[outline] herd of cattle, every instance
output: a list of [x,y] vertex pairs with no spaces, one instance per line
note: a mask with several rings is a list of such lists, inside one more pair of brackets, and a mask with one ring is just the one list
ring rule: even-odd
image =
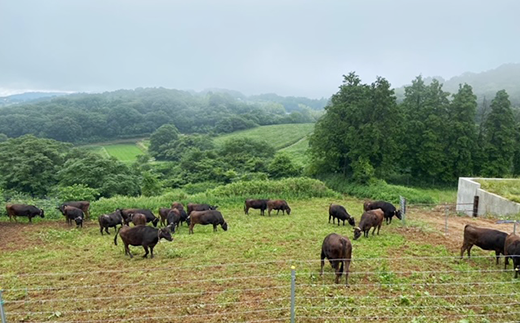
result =
[[[159,219],[148,209],[137,209],[133,208],[117,209],[112,213],[98,216],[101,236],[105,233],[109,234],[109,228],[117,229],[114,239],[116,246],[118,235],[122,240],[125,246],[125,255],[133,257],[128,245],[144,247],[145,252],[145,258],[150,254],[154,258],[153,249],[160,239],[173,240],[172,235],[185,221],[189,227],[189,233],[192,234],[195,224],[212,225],[215,232],[219,224],[225,232],[228,226],[217,206],[206,204],[200,204],[188,203],[185,211],[183,204],[174,201],[170,208],[159,208]],[[464,237],[460,259],[466,250],[469,258],[471,248],[475,245],[485,250],[495,251],[497,265],[501,254],[505,256],[505,270],[509,263],[509,258],[513,259],[513,267],[517,279],[520,269],[520,237],[514,233],[509,234],[494,229],[480,228],[469,224],[464,227]],[[401,220],[401,211],[396,209],[393,204],[383,201],[365,202],[363,206],[364,211],[357,226],[354,219],[343,206],[336,204],[329,204],[329,224],[331,219],[334,224],[340,225],[341,220],[344,226],[346,221],[354,228],[354,241],[363,235],[369,237],[369,231],[373,228],[372,235],[379,234],[383,222],[390,224],[394,215]],[[336,274],[335,282],[339,283],[341,276],[345,273],[345,281],[348,286],[349,269],[352,256],[352,244],[348,237],[332,233],[326,236],[322,244],[321,259],[321,275],[323,275],[324,261],[328,259]],[[70,226],[74,220],[76,227],[82,227],[85,217],[89,217],[90,202],[86,201],[72,201],[61,204],[58,209],[64,216]],[[266,209],[270,217],[272,209],[290,215],[291,209],[285,200],[255,199],[246,199],[244,206],[244,213],[249,215],[249,209],[259,209],[262,217]],[[32,223],[32,218],[37,216],[44,217],[44,210],[32,205],[18,204],[6,204],[6,210],[10,220],[19,216],[26,216]],[[152,223],[153,227],[147,226],[146,223]],[[159,223],[164,228],[156,228]]]

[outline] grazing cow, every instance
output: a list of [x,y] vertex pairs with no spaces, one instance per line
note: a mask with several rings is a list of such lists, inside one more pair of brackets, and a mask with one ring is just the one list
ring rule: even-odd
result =
[[282,214],[285,214],[285,210],[289,216],[290,215],[291,209],[285,200],[268,200],[267,204],[268,210],[268,215],[270,216],[272,209],[277,210],[277,215],[278,215],[280,210],[282,210]]
[[37,208],[36,206],[23,204],[6,204],[6,210],[8,215],[11,221],[14,217],[15,222],[17,222],[16,216],[27,216],[29,220],[30,223],[32,223],[32,218],[38,216],[42,218],[44,217],[44,210],[42,209]]
[[370,229],[374,227],[372,234],[373,236],[377,227],[378,232],[378,236],[384,217],[384,212],[380,209],[375,209],[377,210],[372,210],[364,212],[361,217],[359,224],[359,226],[354,228],[354,240],[357,240],[361,236],[361,232],[363,232],[365,237],[368,237]]
[[244,211],[246,215],[250,214],[248,212],[250,208],[256,209],[260,209],[262,217],[264,214],[264,212],[267,208],[268,199],[247,199],[246,201],[245,199]]
[[123,242],[125,246],[125,255],[129,255],[132,259],[134,257],[129,248],[129,245],[136,246],[141,246],[144,248],[145,252],[144,258],[146,258],[149,252],[148,248],[150,248],[151,258],[155,257],[154,256],[153,249],[160,239],[164,238],[169,241],[172,241],[173,239],[169,228],[163,228],[159,229],[144,225],[145,226],[139,225],[140,226],[129,227],[125,227],[117,232],[114,238],[114,244],[117,245],[117,237],[119,233]]
[[329,224],[332,217],[333,223],[334,224],[335,219],[338,219],[338,227],[340,224],[340,220],[343,221],[343,225],[345,225],[345,221],[346,219],[351,226],[355,226],[355,221],[353,217],[351,217],[344,207],[340,205],[334,204],[330,204],[329,209]]
[[173,234],[175,231],[175,227],[179,227],[182,218],[181,216],[181,212],[177,209],[173,208],[175,209],[170,209],[167,215],[167,226],[169,226]]
[[147,221],[146,217],[144,214],[140,213],[135,213],[130,215],[131,220],[134,225],[135,226],[142,225],[146,225]]
[[125,224],[128,225],[131,221],[130,215],[132,214],[139,213],[144,214],[147,222],[152,222],[153,226],[156,227],[160,220],[159,218],[155,217],[155,216],[151,210],[147,209],[139,209],[129,208],[127,209],[122,209],[121,212]]
[[214,206],[207,204],[200,204],[188,203],[187,208],[187,213],[189,217],[191,213],[191,212],[196,211],[217,210],[218,206]]
[[84,214],[87,218],[91,218],[90,217],[89,211],[90,203],[89,201],[70,201],[62,203],[58,209],[61,211],[63,206],[72,206],[81,209],[84,213]]
[[515,279],[518,277],[520,269],[520,236],[512,233],[507,236],[504,246],[505,264],[504,269],[506,269],[509,263],[508,259],[512,257],[513,263],[513,268],[515,271]]
[[[188,215],[185,210],[182,203],[178,202],[173,202],[171,206],[172,209],[176,209],[179,210],[181,218],[180,223],[181,226],[183,222],[186,222]],[[215,208],[216,210],[216,205]]]
[[117,228],[117,225],[123,225],[123,218],[121,214],[121,210],[120,209],[116,209],[116,211],[110,214],[105,214],[98,217],[98,221],[100,226],[100,232],[103,236],[103,228],[107,234],[110,234],[108,230],[109,227],[112,227]]
[[76,224],[76,228],[81,227],[82,227],[83,222],[84,218],[84,212],[80,209],[76,207],[72,206],[62,206],[62,211],[65,216],[67,220],[67,224],[71,225],[73,220]]
[[364,211],[366,211],[378,209],[382,209],[384,213],[384,217],[387,225],[390,224],[394,215],[400,220],[402,219],[401,212],[400,210],[396,210],[395,206],[390,203],[383,201],[377,201],[373,202],[365,202],[364,205]]
[[463,259],[463,254],[467,249],[468,258],[470,258],[470,251],[474,244],[484,250],[491,250],[495,251],[496,257],[496,264],[500,263],[499,262],[499,256],[504,253],[504,246],[506,238],[508,234],[504,232],[492,229],[482,228],[467,224],[464,228],[464,237],[463,244],[461,248],[461,253],[460,258]]
[[171,209],[170,208],[166,208],[161,207],[158,211],[159,211],[160,221],[161,226],[166,226],[166,222],[168,213]]
[[335,269],[336,275],[335,282],[338,284],[345,267],[345,275],[346,285],[348,285],[349,268],[350,266],[352,254],[352,245],[350,241],[347,237],[339,235],[335,233],[332,233],[325,237],[322,245],[321,258],[321,271],[320,275],[323,276],[324,260],[326,258],[328,259],[331,265]]
[[224,231],[227,231],[228,226],[220,212],[216,210],[208,210],[204,211],[192,211],[188,219],[189,227],[189,233],[193,234],[193,228],[195,224],[199,224],[204,225],[212,224],[214,232],[218,231],[217,230],[217,225],[221,225],[221,226]]

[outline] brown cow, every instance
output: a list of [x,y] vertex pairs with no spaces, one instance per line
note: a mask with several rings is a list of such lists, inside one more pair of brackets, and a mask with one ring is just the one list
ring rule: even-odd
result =
[[11,221],[14,217],[15,222],[17,222],[16,216],[27,216],[30,222],[32,223],[32,218],[38,216],[42,218],[44,217],[44,210],[42,209],[37,208],[36,206],[23,204],[7,204],[6,206],[6,210],[8,215]]
[[256,209],[260,209],[262,217],[264,214],[264,212],[267,208],[268,199],[247,199],[245,200],[244,211],[247,216],[250,208]]
[[143,226],[146,225],[147,221],[147,219],[145,215],[141,213],[135,213],[130,215],[131,220],[135,227],[136,226],[143,225]]
[[207,204],[202,204],[188,203],[187,208],[187,212],[188,216],[194,211],[198,211],[215,210],[219,207]]
[[512,233],[507,236],[504,246],[505,264],[504,269],[506,269],[509,263],[508,259],[512,257],[513,263],[513,268],[515,271],[515,278],[517,278],[519,274],[520,268],[520,236]]
[[189,233],[193,234],[193,228],[195,224],[199,224],[203,225],[212,224],[215,233],[217,230],[217,225],[221,225],[222,229],[225,231],[227,231],[228,226],[222,215],[219,211],[215,210],[208,210],[204,211],[192,211],[188,219],[189,227]]
[[372,227],[375,229],[372,231],[373,236],[377,227],[378,230],[377,234],[379,235],[379,232],[384,219],[384,212],[380,209],[375,209],[377,210],[372,210],[364,212],[360,219],[359,226],[354,228],[354,240],[357,240],[361,236],[361,232],[363,232],[365,237],[368,237],[369,232]]
[[139,225],[141,226],[129,227],[124,227],[117,232],[114,238],[114,244],[117,245],[117,238],[119,233],[124,243],[125,247],[125,255],[129,255],[132,259],[134,257],[129,248],[129,245],[136,246],[142,246],[146,252],[143,258],[147,258],[149,252],[148,248],[150,248],[151,258],[154,258],[153,250],[155,246],[162,237],[171,242],[173,239],[169,228],[163,228],[159,229],[152,227]]
[[67,206],[72,206],[78,208],[82,210],[86,218],[90,218],[89,210],[90,204],[90,202],[88,201],[70,201],[62,203],[58,209],[61,211],[62,207]]
[[166,223],[168,212],[172,209],[168,208],[161,207],[158,211],[159,211],[160,222],[161,226],[166,226]]
[[270,216],[272,209],[277,210],[277,215],[278,215],[280,210],[282,210],[282,214],[285,214],[285,211],[287,211],[287,214],[290,215],[291,209],[285,200],[270,200],[267,202],[268,214]]
[[320,275],[323,276],[324,260],[326,258],[328,259],[332,267],[335,269],[336,275],[335,283],[338,284],[345,267],[345,276],[347,286],[348,282],[349,269],[351,261],[352,253],[352,245],[350,241],[347,237],[339,235],[335,233],[330,233],[324,240],[322,245],[321,258],[321,271]]
[[467,224],[464,228],[464,233],[463,244],[461,248],[461,254],[460,258],[463,258],[464,251],[467,250],[468,258],[470,258],[470,252],[474,244],[484,250],[491,250],[495,251],[496,259],[496,263],[498,266],[500,254],[504,254],[504,246],[506,238],[508,235],[508,233],[497,230],[485,228],[481,228],[473,225]]

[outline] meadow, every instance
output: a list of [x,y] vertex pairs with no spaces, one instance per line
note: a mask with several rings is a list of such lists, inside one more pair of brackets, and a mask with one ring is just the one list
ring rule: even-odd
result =
[[121,161],[121,162],[129,164],[134,162],[137,158],[137,156],[142,155],[146,152],[146,148],[141,139],[138,140],[135,139],[131,140],[125,140],[112,142],[100,143],[82,146],[84,148],[100,154],[106,157],[114,157]]
[[309,123],[307,124],[286,124],[262,126],[242,131],[237,131],[232,133],[219,136],[214,139],[215,144],[219,145],[228,140],[234,138],[249,138],[261,141],[265,141],[267,142],[278,150],[288,147],[307,137],[314,129],[314,123]]
[[[503,259],[497,267],[491,253],[474,247],[471,260],[459,260],[463,224],[468,223],[493,227],[494,219],[475,219],[450,215],[450,232],[443,233],[444,212],[442,208],[409,206],[405,224],[395,219],[390,225],[382,225],[381,234],[353,241],[353,227],[328,223],[328,207],[330,203],[343,204],[358,223],[362,209],[362,200],[323,190],[319,197],[286,195],[293,212],[289,215],[260,216],[258,210],[250,210],[250,215],[244,215],[242,198],[232,195],[241,193],[229,187],[214,190],[212,194],[188,196],[180,191],[160,198],[133,198],[103,199],[92,203],[92,214],[96,216],[109,209],[122,206],[158,208],[176,200],[217,203],[229,226],[225,233],[219,226],[217,233],[209,226],[195,226],[193,236],[185,225],[175,233],[173,242],[163,241],[157,245],[155,259],[143,259],[144,250],[140,247],[130,247],[136,256],[131,259],[124,255],[122,241],[114,246],[114,235],[101,235],[96,221],[88,222],[82,230],[69,227],[64,220],[36,219],[32,226],[23,218],[19,223],[1,222],[0,285],[3,291],[8,321],[55,322],[75,321],[88,322],[107,321],[200,322],[289,321],[291,266],[295,266],[296,282],[296,322],[363,322],[373,320],[389,322],[504,322],[518,320],[518,311],[520,279],[513,279],[513,271],[503,271]],[[324,237],[333,232],[349,237],[354,248],[348,288],[343,277],[340,284],[334,284],[334,272],[326,261],[324,277],[320,277],[320,250]],[[502,226],[502,230],[512,230],[512,226]],[[318,185],[310,180],[307,185]]]

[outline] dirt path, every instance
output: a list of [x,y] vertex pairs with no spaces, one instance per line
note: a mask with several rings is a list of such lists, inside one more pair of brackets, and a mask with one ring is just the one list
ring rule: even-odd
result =
[[[513,232],[513,224],[497,224],[497,219],[483,218],[475,218],[467,216],[458,216],[452,211],[449,212],[448,219],[447,234],[445,234],[445,211],[443,206],[439,206],[432,209],[416,208],[409,208],[407,214],[407,218],[411,220],[419,220],[427,223],[433,230],[438,231],[438,235],[440,239],[437,241],[448,246],[448,248],[453,251],[460,250],[463,238],[463,232],[465,225],[470,224],[482,227],[490,228],[510,233]],[[520,231],[520,226],[517,224],[517,231]]]

